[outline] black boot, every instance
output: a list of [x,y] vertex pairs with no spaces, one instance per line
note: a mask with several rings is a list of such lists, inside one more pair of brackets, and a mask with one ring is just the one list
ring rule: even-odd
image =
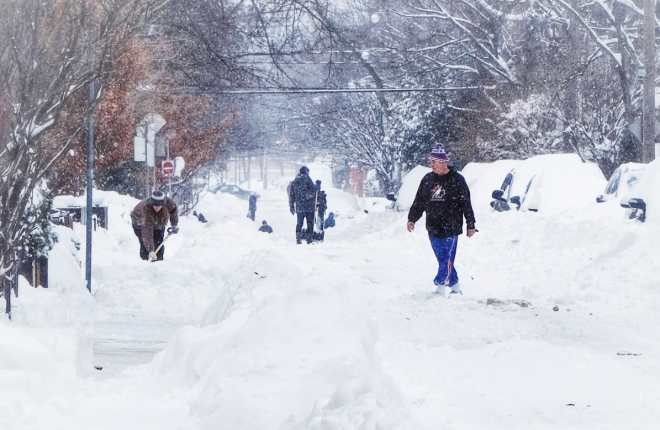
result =
[[302,236],[301,232],[296,232],[296,242],[297,244],[301,244]]

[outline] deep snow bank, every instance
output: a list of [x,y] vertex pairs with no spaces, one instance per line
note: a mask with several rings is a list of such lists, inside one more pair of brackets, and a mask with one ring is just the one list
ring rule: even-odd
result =
[[315,267],[306,275],[287,258],[271,250],[257,251],[237,264],[225,287],[208,309],[199,328],[188,327],[181,330],[154,360],[152,371],[191,389],[190,409],[205,429],[215,429],[220,422],[227,428],[278,428],[287,429],[356,428],[373,429],[414,428],[398,391],[390,379],[382,373],[373,352],[377,334],[371,319],[370,295],[358,285],[351,285],[332,275],[332,268]]

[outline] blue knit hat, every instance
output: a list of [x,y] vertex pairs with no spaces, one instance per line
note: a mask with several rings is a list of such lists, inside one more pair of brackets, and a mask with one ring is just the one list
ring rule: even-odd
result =
[[429,156],[429,159],[433,159],[443,161],[447,161],[450,159],[449,158],[445,150],[443,145],[440,143],[436,143],[433,148]]

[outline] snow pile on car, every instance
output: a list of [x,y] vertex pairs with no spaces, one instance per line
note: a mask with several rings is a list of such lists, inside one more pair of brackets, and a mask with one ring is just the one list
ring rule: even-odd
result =
[[427,173],[431,172],[430,168],[418,165],[409,172],[403,179],[400,187],[396,195],[396,200],[393,208],[398,211],[408,211],[412,205],[420,183],[422,179]]

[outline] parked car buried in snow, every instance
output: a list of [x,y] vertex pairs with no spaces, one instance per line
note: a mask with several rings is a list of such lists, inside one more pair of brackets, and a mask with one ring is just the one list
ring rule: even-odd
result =
[[522,161],[519,160],[500,160],[490,163],[468,163],[460,172],[464,177],[469,187],[470,191],[472,205],[475,211],[482,210],[488,210],[492,194],[493,189],[499,186],[502,181],[502,177],[504,177]]
[[644,167],[644,172],[638,180],[636,185],[623,194],[620,205],[629,211],[629,218],[635,218],[643,222],[647,220],[652,220],[660,223],[660,159],[656,159]]
[[604,192],[597,197],[596,202],[601,203],[629,195],[642,177],[646,168],[646,164],[636,163],[623,163],[614,172],[610,178]]
[[576,154],[550,154],[536,156],[522,161],[506,175],[500,188],[493,191],[491,205],[495,211],[507,211],[513,207],[520,211],[541,211],[547,213],[558,212],[568,208],[584,206],[592,202],[594,197],[601,191],[607,182],[599,167],[595,163],[585,162]]
[[256,193],[251,191],[245,190],[235,185],[225,184],[221,184],[209,190],[214,193],[214,194],[218,192],[233,194],[242,199],[248,199],[250,195],[255,194],[258,199],[259,195]]
[[413,202],[421,181],[424,176],[432,170],[428,167],[418,165],[409,172],[403,177],[402,182],[396,192],[387,194],[387,199],[392,201],[392,208],[396,211],[405,211],[409,210]]

